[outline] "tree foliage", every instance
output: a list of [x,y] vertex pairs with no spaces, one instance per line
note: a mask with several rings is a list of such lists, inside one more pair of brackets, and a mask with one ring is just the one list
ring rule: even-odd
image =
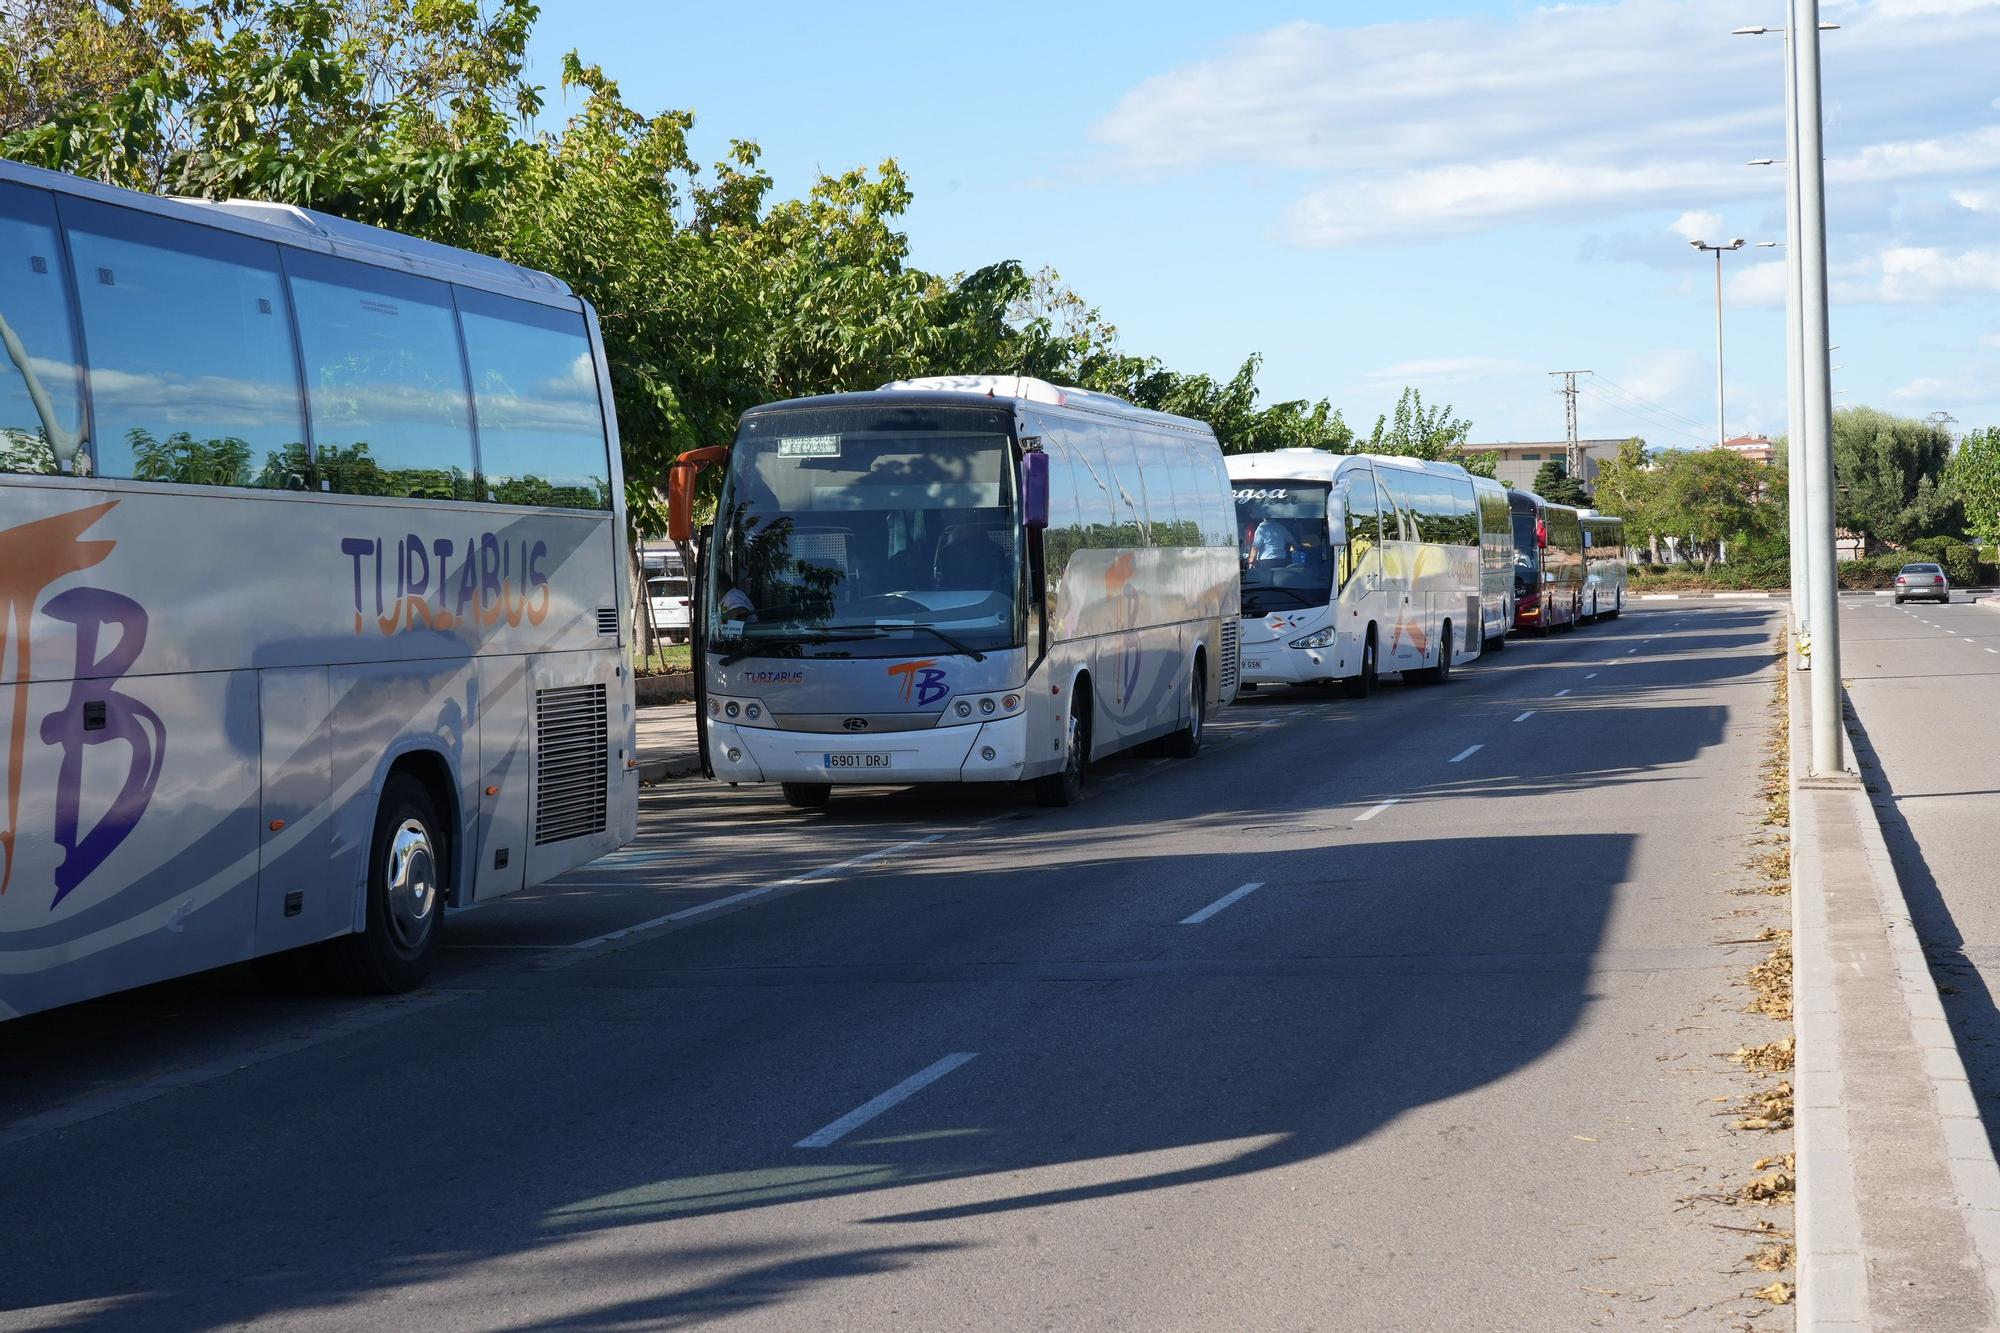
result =
[[1940,424],[1897,416],[1860,405],[1834,413],[1835,516],[1837,524],[1873,543],[1901,547],[1920,537],[1956,532],[1962,525],[1958,503],[1943,482],[1952,447],[1950,435]]
[[1960,441],[1946,470],[1945,487],[1950,499],[1961,507],[1967,533],[1983,545],[2000,542],[2000,427],[1989,427],[1966,434]]
[[1539,466],[1531,488],[1544,499],[1554,503],[1582,507],[1589,505],[1590,499],[1581,482],[1569,476],[1566,462],[1560,458],[1551,458]]
[[[912,267],[902,220],[913,199],[910,182],[895,161],[820,176],[801,199],[776,199],[754,142],[733,141],[722,161],[703,168],[689,149],[692,113],[635,111],[603,70],[570,53],[560,77],[581,104],[557,130],[531,133],[544,93],[525,79],[525,50],[539,8],[529,0],[0,0],[0,154],[146,191],[293,203],[487,253],[561,277],[596,307],[609,357],[634,523],[658,529],[658,484],[684,449],[728,440],[739,412],[773,398],[873,387],[889,380],[937,373],[1026,373],[1117,394],[1140,405],[1207,420],[1230,453],[1304,446],[1454,459],[1491,476],[1492,457],[1462,454],[1470,425],[1411,389],[1362,441],[1328,400],[1263,401],[1256,354],[1223,381],[1123,349],[1116,328],[1052,272],[1005,261],[948,277]],[[179,439],[156,443],[149,465],[177,473],[250,466]],[[373,460],[341,460],[360,485]]]

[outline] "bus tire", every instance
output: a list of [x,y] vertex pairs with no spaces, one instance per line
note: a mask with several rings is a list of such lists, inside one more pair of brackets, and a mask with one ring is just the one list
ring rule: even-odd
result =
[[1497,652],[1502,651],[1506,648],[1507,635],[1504,629],[1501,633],[1484,640],[1483,651],[1490,652]]
[[1444,621],[1440,633],[1438,659],[1435,665],[1420,669],[1416,674],[1421,682],[1427,684],[1444,684],[1450,678],[1453,637],[1451,621]]
[[1618,618],[1622,611],[1622,587],[1615,596],[1614,605],[1613,609],[1608,613],[1608,618],[1614,620]]
[[1377,640],[1375,627],[1371,625],[1366,632],[1359,673],[1342,681],[1344,691],[1348,698],[1366,698],[1372,693],[1377,682],[1378,672]]
[[831,794],[831,785],[827,783],[783,782],[781,788],[784,799],[789,806],[798,809],[820,809],[829,805]]
[[1187,725],[1167,737],[1166,752],[1172,757],[1191,760],[1200,752],[1205,727],[1206,697],[1205,666],[1198,657],[1190,673],[1191,691],[1189,719]]
[[370,849],[364,930],[325,942],[323,960],[330,979],[343,991],[371,994],[402,993],[421,985],[431,969],[443,931],[443,904],[449,890],[451,859],[450,833],[427,786],[412,774],[398,769],[386,781]]
[[1088,763],[1090,732],[1090,718],[1084,692],[1088,687],[1087,681],[1080,677],[1073,689],[1072,701],[1068,717],[1064,765],[1058,772],[1034,779],[1034,793],[1039,804],[1053,808],[1065,808],[1076,804],[1082,798],[1085,769]]

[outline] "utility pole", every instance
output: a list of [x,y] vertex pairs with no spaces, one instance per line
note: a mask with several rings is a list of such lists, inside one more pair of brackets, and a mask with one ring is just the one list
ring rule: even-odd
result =
[[1789,54],[1793,67],[1798,142],[1789,167],[1797,176],[1800,205],[1800,271],[1805,469],[1808,505],[1805,539],[1808,568],[1808,595],[1813,618],[1811,685],[1812,724],[1810,773],[1819,777],[1843,773],[1845,749],[1834,519],[1828,285],[1826,237],[1819,0],[1789,0]]
[[1553,377],[1563,377],[1564,386],[1558,390],[1566,399],[1566,474],[1581,485],[1583,468],[1579,438],[1577,400],[1578,392],[1576,376],[1593,373],[1588,369],[1548,372]]

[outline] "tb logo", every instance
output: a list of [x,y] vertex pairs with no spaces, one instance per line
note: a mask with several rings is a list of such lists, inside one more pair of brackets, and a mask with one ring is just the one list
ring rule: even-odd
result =
[[[83,587],[57,594],[39,608],[47,617],[73,625],[76,659],[67,703],[42,720],[38,738],[63,752],[54,797],[54,839],[65,855],[55,870],[52,908],[92,874],[131,833],[154,795],[164,757],[165,727],[154,709],[115,688],[143,651],[148,629],[147,611],[132,599],[105,589]],[[0,893],[6,892],[13,874],[25,760],[28,688],[32,675],[31,621],[41,592],[62,577],[98,565],[116,545],[108,540],[82,541],[82,534],[118,502],[113,501],[0,531],[0,663],[13,662],[10,715],[5,734],[6,798],[4,828],[0,828]],[[124,780],[101,817],[87,831],[82,828],[83,767],[87,749],[115,742],[124,744],[130,757]]]
[[906,703],[911,701],[914,693],[915,702],[922,707],[943,700],[950,692],[945,680],[946,670],[935,665],[935,658],[892,665],[887,670],[889,675],[900,678],[901,686],[899,698]]

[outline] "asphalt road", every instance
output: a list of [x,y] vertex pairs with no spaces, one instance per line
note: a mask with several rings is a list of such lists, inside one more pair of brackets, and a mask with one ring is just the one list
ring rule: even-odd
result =
[[1899,609],[1885,599],[1842,600],[1843,671],[1860,731],[1859,755],[1920,940],[1926,951],[1989,1133],[2000,1123],[2000,931],[2000,839],[2000,666],[2000,605],[1959,598],[1946,605],[1913,602]]
[[1732,1132],[1716,1101],[1748,1089],[1720,1054],[1782,1030],[1741,1010],[1756,928],[1787,919],[1782,900],[1744,896],[1772,684],[1772,609],[1684,604],[1509,648],[1439,687],[1386,686],[1373,700],[1264,690],[1218,719],[1198,760],[1123,758],[1103,766],[1082,806],[1044,812],[1013,791],[841,794],[826,813],[791,812],[771,792],[679,783],[644,795],[639,844],[562,882],[452,919],[449,961],[430,991],[387,1005],[263,992],[239,969],[0,1026],[0,1194],[7,1223],[0,1328],[627,1329],[713,1322],[760,1328],[1519,1328],[1789,1326],[1745,1294],[1769,1278],[1743,1270],[1744,1213],[1702,1199],[1787,1142]]

